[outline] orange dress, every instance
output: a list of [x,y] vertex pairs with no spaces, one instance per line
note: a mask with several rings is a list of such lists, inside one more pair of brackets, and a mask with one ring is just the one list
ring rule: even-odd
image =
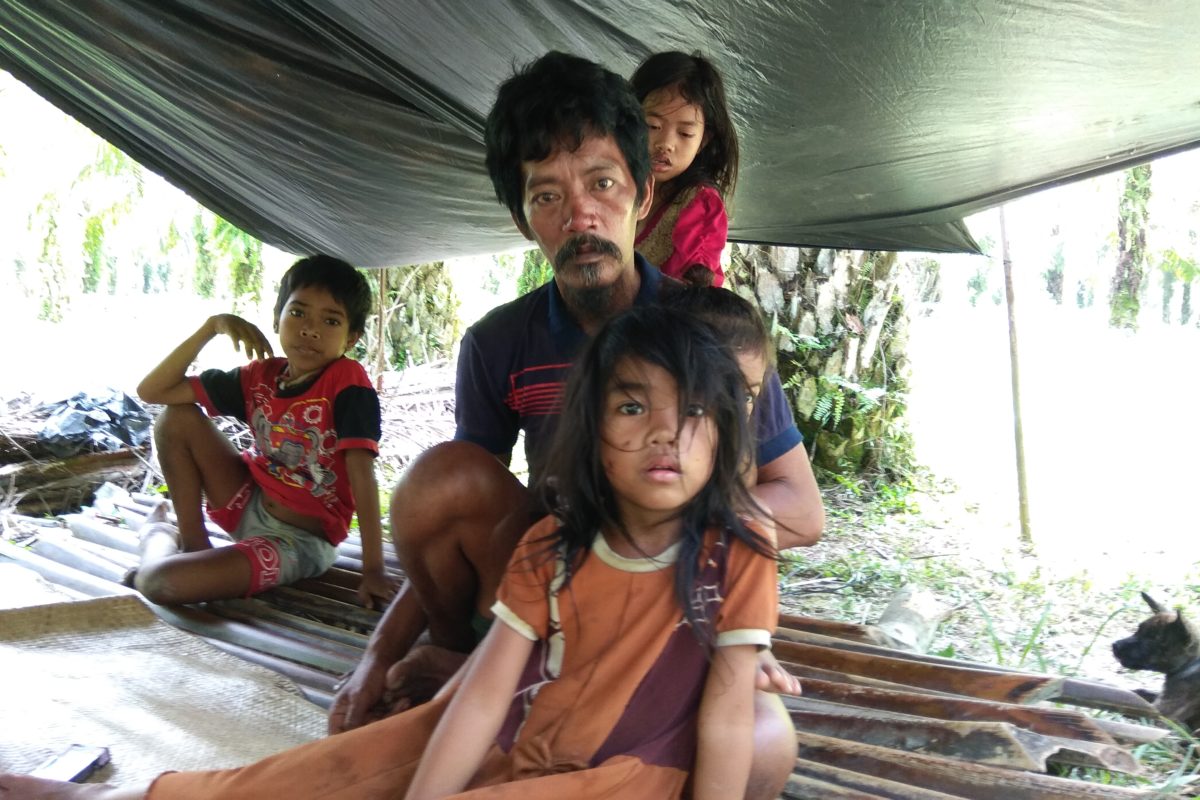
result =
[[[499,622],[536,641],[501,732],[466,791],[455,798],[648,798],[679,798],[695,757],[697,711],[707,672],[707,655],[684,620],[672,593],[677,545],[653,559],[626,559],[611,550],[601,535],[568,586],[560,589],[561,560],[544,539],[555,531],[555,520],[547,517],[529,530],[515,552],[493,608]],[[170,773],[157,779],[148,797],[176,800],[274,798],[334,800],[398,800],[406,790],[426,744],[448,702],[445,698],[367,726],[299,747],[244,768],[204,773]],[[717,646],[741,644],[768,646],[777,615],[776,564],[716,531],[706,533],[695,603],[713,623]]]

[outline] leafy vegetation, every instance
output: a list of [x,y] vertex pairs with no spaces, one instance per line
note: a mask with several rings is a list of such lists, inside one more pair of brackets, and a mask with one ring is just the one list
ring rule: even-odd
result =
[[[1159,267],[1163,275],[1162,321],[1169,324],[1171,307],[1176,283],[1181,287],[1181,300],[1179,314],[1179,325],[1186,325],[1192,317],[1191,292],[1192,283],[1200,276],[1200,269],[1194,259],[1183,256],[1171,247],[1163,251]],[[1189,231],[1195,245],[1196,231]]]
[[[438,262],[367,271],[377,299],[381,297],[382,318],[386,320],[384,329],[386,361],[386,369],[399,369],[448,357],[461,334],[458,313],[459,302],[446,272],[444,262]],[[355,358],[374,364],[379,351],[380,316],[374,314],[369,320],[366,334],[355,347]]]
[[1042,274],[1046,290],[1057,305],[1062,305],[1063,299],[1064,269],[1065,262],[1063,241],[1058,241],[1051,256],[1051,264]]
[[[155,212],[156,198],[146,195],[147,176],[141,166],[111,145],[101,142],[96,148],[93,160],[83,166],[63,192],[48,190],[27,218],[25,227],[36,247],[32,264],[17,256],[23,267],[20,278],[26,293],[38,299],[41,318],[50,321],[62,320],[76,294],[117,294],[135,287],[143,293],[154,294],[188,286],[202,298],[228,297],[234,310],[244,311],[263,302],[263,242],[192,202],[185,218],[158,219],[163,232],[145,231],[142,221]],[[181,227],[189,232],[187,238],[179,234]]]
[[525,252],[521,270],[517,278],[517,295],[521,296],[543,285],[553,278],[553,269],[539,248],[533,248]]
[[900,480],[912,468],[911,443],[903,425],[908,363],[904,347],[908,304],[927,294],[936,294],[937,263],[925,258],[916,262],[901,261],[895,253],[737,246],[727,273],[728,286],[755,299],[768,317],[777,346],[777,368],[816,466],[833,475],[886,474],[889,480]]
[[263,290],[263,263],[262,259],[263,243],[251,235],[218,216],[212,228],[210,241],[213,247],[224,255],[229,266],[231,293],[235,310],[245,303],[255,306],[262,302]]

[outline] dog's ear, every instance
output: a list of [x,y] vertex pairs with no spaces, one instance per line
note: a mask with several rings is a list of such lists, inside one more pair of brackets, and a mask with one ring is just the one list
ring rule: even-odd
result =
[[1167,610],[1144,591],[1142,591],[1141,596],[1146,603],[1154,613],[1162,613]]
[[1177,619],[1176,617],[1176,623],[1185,628],[1187,624],[1185,621],[1183,613],[1181,608],[1176,610]]

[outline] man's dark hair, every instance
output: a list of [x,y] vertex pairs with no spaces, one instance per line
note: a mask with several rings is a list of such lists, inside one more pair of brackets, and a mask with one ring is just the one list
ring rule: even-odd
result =
[[522,162],[545,160],[558,146],[576,150],[586,137],[613,135],[637,187],[637,199],[640,203],[650,170],[648,135],[642,108],[625,79],[591,61],[553,50],[523,68],[500,86],[485,126],[486,165],[499,201],[507,207],[521,226],[528,225],[523,210]]
[[290,267],[281,280],[274,311],[274,324],[277,331],[280,317],[290,295],[298,289],[314,286],[325,289],[333,298],[344,306],[350,334],[361,334],[365,328],[366,318],[371,308],[372,296],[368,281],[362,273],[346,261],[324,254],[318,254],[298,260]]

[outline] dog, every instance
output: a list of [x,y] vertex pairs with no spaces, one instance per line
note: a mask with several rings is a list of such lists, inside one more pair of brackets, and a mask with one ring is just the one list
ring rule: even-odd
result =
[[1125,668],[1150,670],[1165,673],[1166,677],[1162,690],[1153,701],[1156,709],[1164,716],[1178,722],[1190,731],[1200,730],[1200,629],[1179,610],[1167,610],[1143,591],[1141,597],[1155,614],[1141,623],[1133,635],[1113,643],[1112,648],[1116,660]]

